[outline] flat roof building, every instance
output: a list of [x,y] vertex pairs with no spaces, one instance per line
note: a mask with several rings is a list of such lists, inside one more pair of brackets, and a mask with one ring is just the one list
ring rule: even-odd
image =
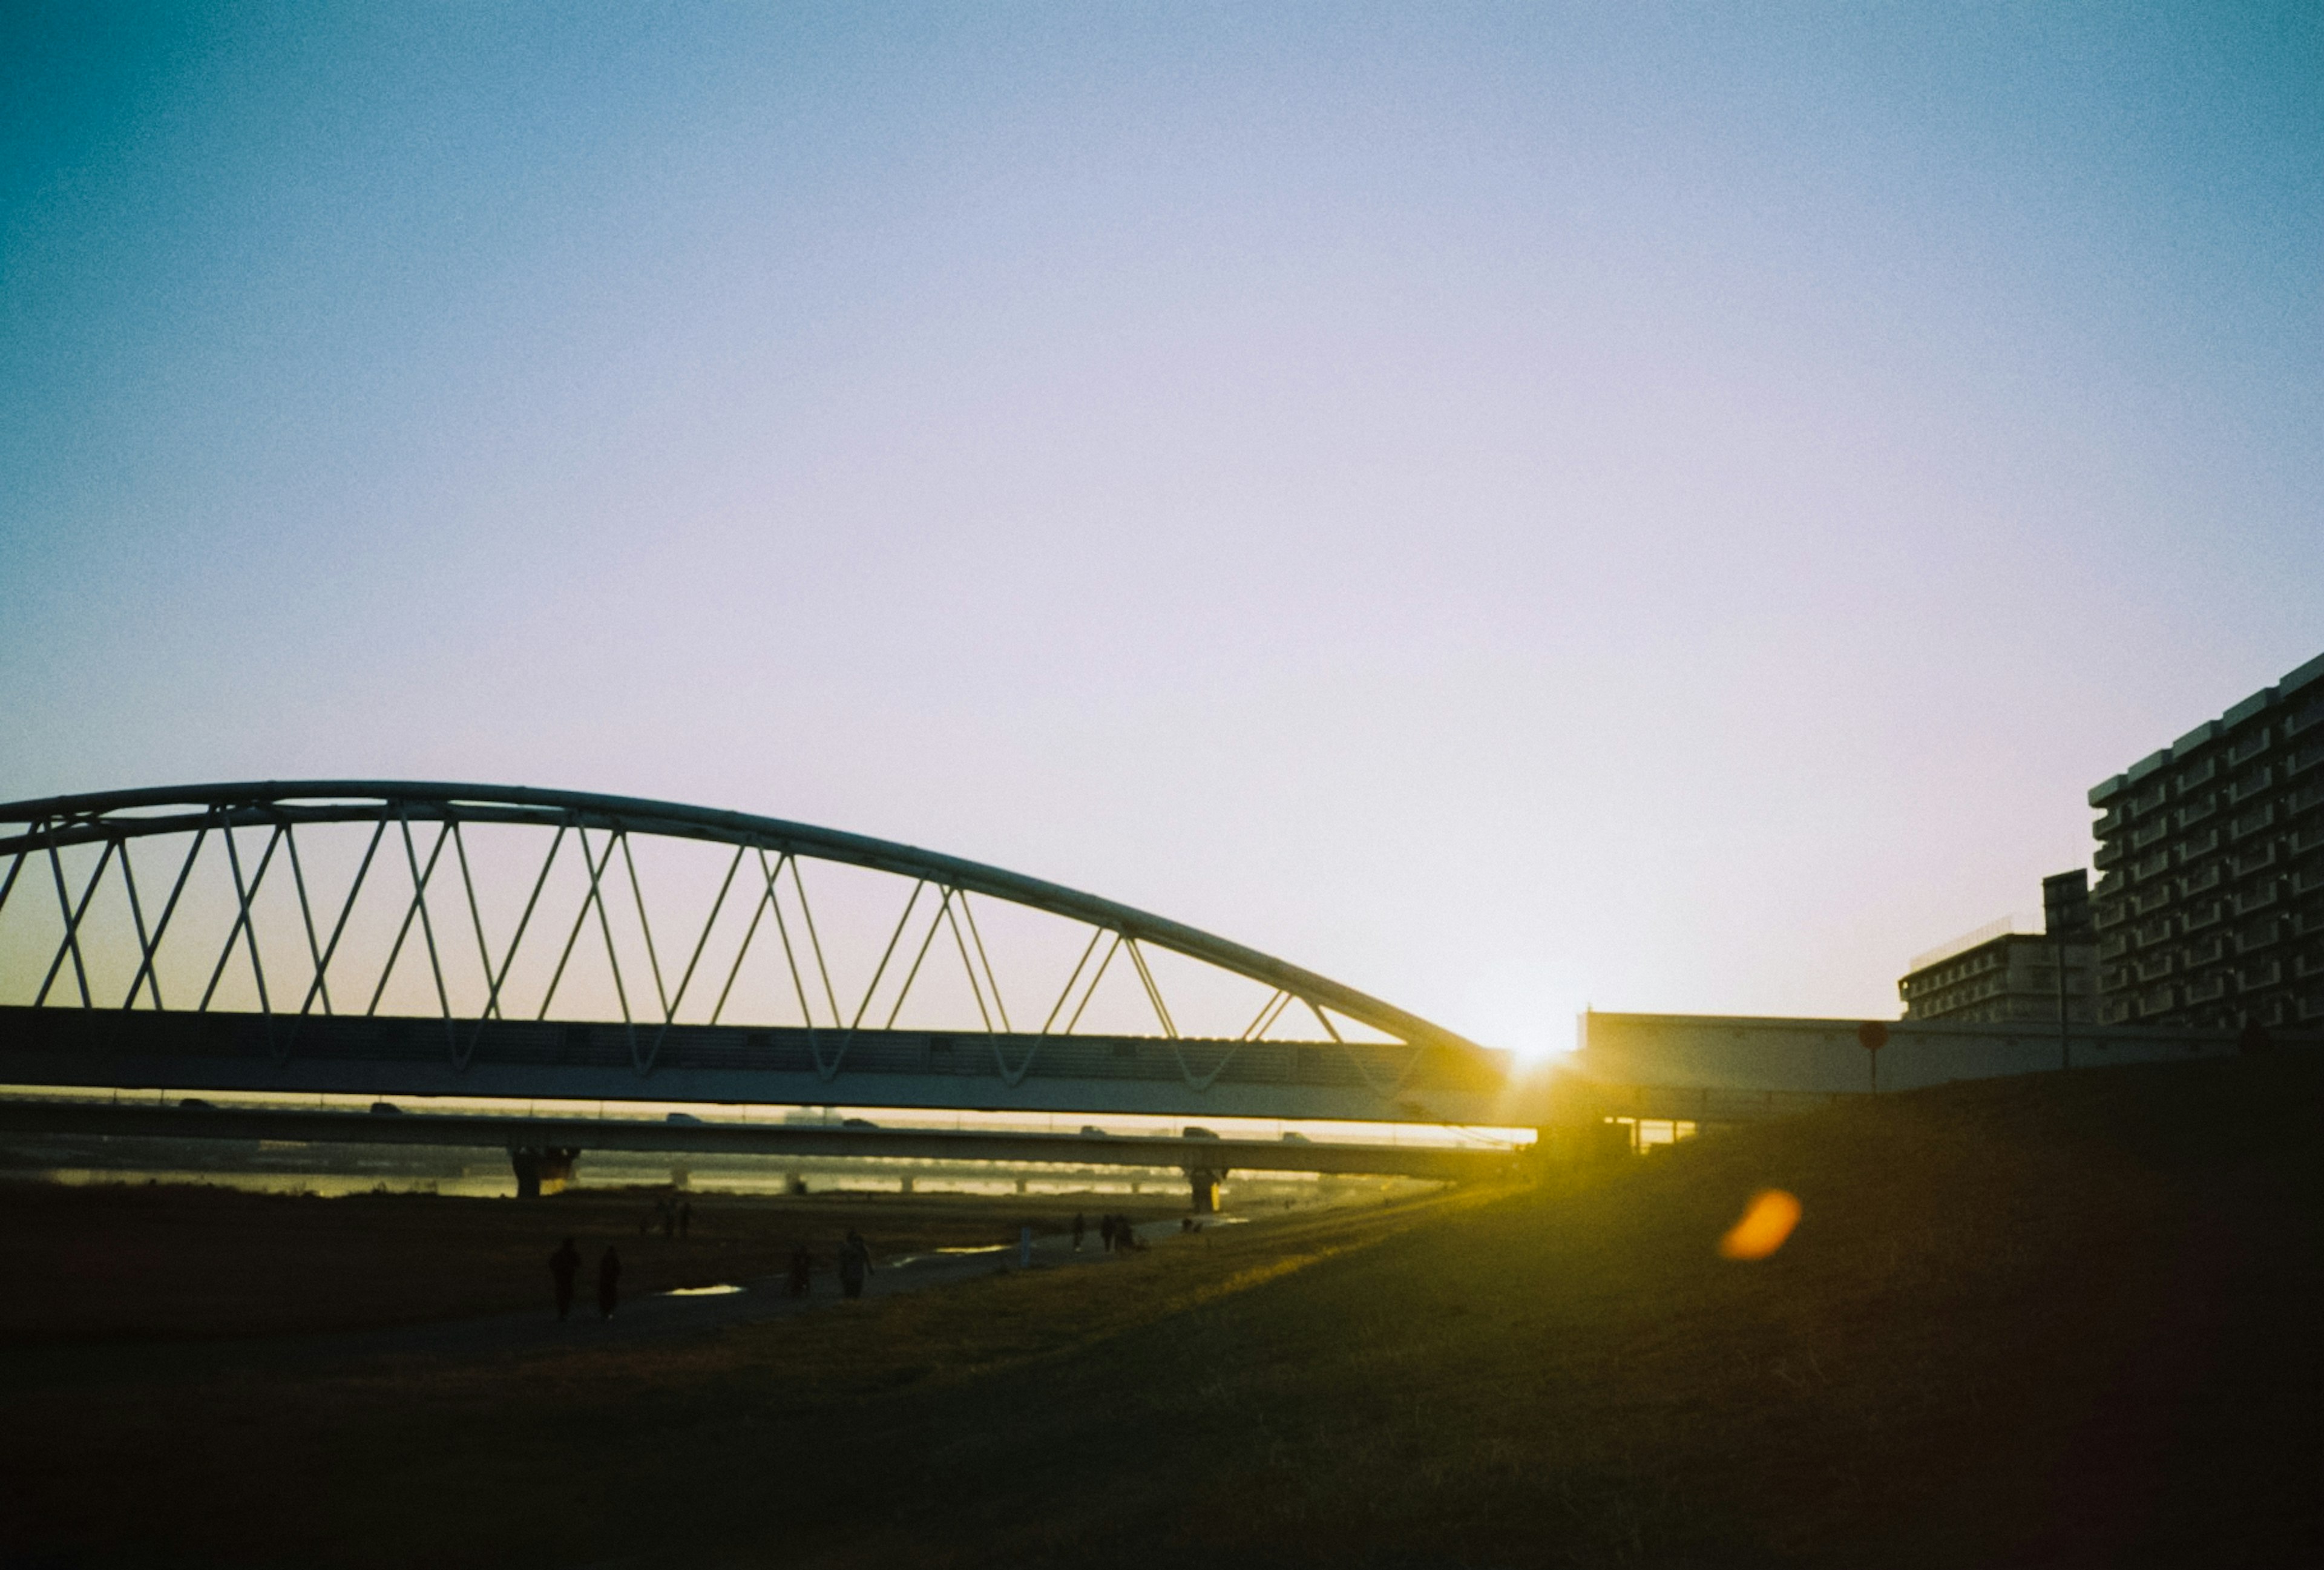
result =
[[2079,870],[2044,879],[2044,932],[2038,934],[2017,932],[2006,918],[1916,957],[1898,985],[1904,1020],[1984,1023],[2059,1021],[2095,1022],[2095,948],[2089,926],[2087,873]]
[[2105,1024],[2315,1026],[2324,1021],[2324,656],[2318,657],[2089,791],[2100,878],[2091,895],[2097,942],[2098,1018]]

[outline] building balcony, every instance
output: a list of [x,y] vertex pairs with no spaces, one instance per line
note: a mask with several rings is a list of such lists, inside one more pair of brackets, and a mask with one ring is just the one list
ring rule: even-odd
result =
[[2181,865],[2216,852],[2222,843],[2221,829],[2215,827],[2188,836],[2173,847]]
[[2178,989],[2172,985],[2165,984],[2141,992],[2137,1000],[2140,1012],[2143,1017],[2151,1017],[2170,1011],[2176,1005],[2178,999]]
[[2218,863],[2211,863],[2181,879],[2180,887],[2182,896],[2197,895],[2219,886],[2225,880],[2225,872]]
[[2230,839],[2239,841],[2273,827],[2277,816],[2275,804],[2270,803],[2252,811],[2237,816],[2230,823]]
[[2235,911],[2240,916],[2275,906],[2281,899],[2280,890],[2273,881],[2237,894],[2234,901]]
[[2242,967],[2236,974],[2240,987],[2246,992],[2276,985],[2282,981],[2283,968],[2281,961],[2272,959]]
[[2126,845],[2121,840],[2112,840],[2100,845],[2093,855],[2093,864],[2102,870],[2116,866],[2123,861],[2127,853]]
[[2142,984],[2158,981],[2173,974],[2176,968],[2175,956],[2169,953],[2163,953],[2139,962],[2134,968],[2135,979]]
[[2267,727],[2262,726],[2231,746],[2227,755],[2230,767],[2238,765],[2263,753],[2273,743]]
[[2224,997],[2228,990],[2228,978],[2223,974],[2215,974],[2208,977],[2190,984],[2185,990],[2186,1002],[2191,1005],[2215,1001]]
[[2113,837],[2121,832],[2126,821],[2125,815],[2118,807],[2108,810],[2095,820],[2092,827],[2094,838],[2106,840]]
[[2282,921],[2270,919],[2257,923],[2236,935],[2237,954],[2246,956],[2273,947],[2284,937]]
[[2093,903],[2093,926],[2101,932],[2124,924],[2130,919],[2131,914],[2126,900],[2116,900]]
[[2172,826],[2167,818],[2160,818],[2133,830],[2129,838],[2132,850],[2140,850],[2165,839],[2172,832]]
[[2128,934],[2117,933],[2102,939],[2097,948],[2098,958],[2102,962],[2110,962],[2120,958],[2128,952],[2130,942]]
[[2271,766],[2263,768],[2230,785],[2226,793],[2227,802],[2232,805],[2254,799],[2273,789],[2275,781],[2274,769]]
[[2324,764],[2324,742],[2311,743],[2287,760],[2284,765],[2284,776],[2288,780],[2304,775]]
[[2295,894],[2305,896],[2324,889],[2324,864],[2311,864],[2301,868],[2294,873],[2291,880],[2292,890]]
[[2275,845],[2271,842],[2233,858],[2236,874],[2239,877],[2247,876],[2275,866],[2280,860]]
[[2216,935],[2209,938],[2182,949],[2182,965],[2187,968],[2191,969],[2213,963],[2224,957],[2226,946],[2224,936]]
[[2206,757],[2200,762],[2190,766],[2179,776],[2178,786],[2182,794],[2209,782],[2216,775],[2218,767],[2218,755],[2214,753]]
[[2213,794],[2178,810],[2178,827],[2188,830],[2219,811],[2219,798]]
[[2296,978],[2306,979],[2324,975],[2324,951],[2309,951],[2295,956],[2292,961],[2292,973]]

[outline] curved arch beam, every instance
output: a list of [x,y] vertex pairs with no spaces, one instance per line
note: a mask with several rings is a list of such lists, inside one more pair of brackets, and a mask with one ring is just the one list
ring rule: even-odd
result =
[[[420,781],[301,780],[224,783],[71,795],[0,805],[0,825],[23,825],[20,831],[0,836],[0,859],[32,851],[231,826],[375,821],[391,810],[421,819],[616,829],[783,852],[940,882],[1118,932],[1258,981],[1414,1045],[1485,1053],[1480,1045],[1366,993],[1231,940],[1094,895],[989,865],[890,841],[778,818],[654,800],[558,790]],[[116,817],[173,806],[199,810]]]

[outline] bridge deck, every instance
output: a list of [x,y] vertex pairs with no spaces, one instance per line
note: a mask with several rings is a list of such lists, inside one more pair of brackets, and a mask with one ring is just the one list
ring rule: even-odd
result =
[[307,1016],[0,1007],[0,1084],[339,1094],[866,1106],[1380,1122],[1496,1122],[1500,1076],[1451,1048],[1153,1038],[780,1029],[395,1017]]
[[712,1121],[677,1123],[637,1118],[547,1118],[407,1112],[394,1115],[295,1108],[256,1109],[0,1099],[0,1131],[237,1141],[272,1140],[482,1149],[545,1149],[788,1156],[804,1159],[868,1158],[1252,1171],[1264,1170],[1404,1176],[1457,1180],[1505,1176],[1520,1158],[1503,1148],[1048,1134],[1025,1131],[844,1128]]

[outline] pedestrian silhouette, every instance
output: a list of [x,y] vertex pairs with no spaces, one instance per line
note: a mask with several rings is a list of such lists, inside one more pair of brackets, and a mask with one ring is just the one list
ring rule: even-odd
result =
[[1073,1250],[1077,1252],[1082,1249],[1085,1228],[1085,1221],[1083,1214],[1076,1212],[1073,1219],[1072,1226]]
[[616,1250],[609,1244],[604,1252],[598,1270],[598,1301],[602,1319],[610,1320],[618,1302],[618,1285],[622,1267]]
[[1100,1229],[1102,1251],[1110,1252],[1113,1251],[1116,1235],[1116,1223],[1113,1215],[1110,1212],[1101,1217]]
[[553,1278],[558,1318],[562,1321],[567,1318],[575,1293],[576,1279],[581,1261],[581,1256],[571,1238],[567,1236],[549,1259],[549,1268]]
[[789,1262],[788,1285],[790,1295],[796,1298],[809,1296],[813,1257],[807,1246],[802,1244],[795,1249]]
[[852,1228],[848,1233],[839,1256],[839,1270],[844,1295],[850,1299],[860,1298],[864,1287],[866,1275],[872,1268],[869,1244]]

